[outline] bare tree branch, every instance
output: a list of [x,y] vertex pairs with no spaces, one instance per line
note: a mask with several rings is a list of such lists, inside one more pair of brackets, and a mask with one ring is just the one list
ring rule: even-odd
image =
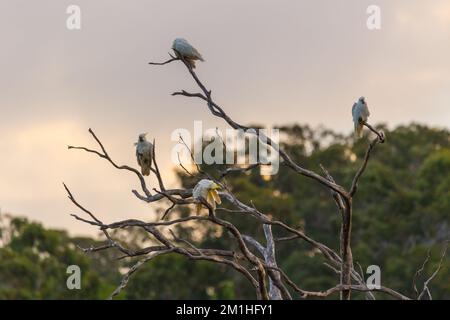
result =
[[89,132],[100,147],[102,151],[103,152],[101,152],[94,150],[89,149],[84,147],[80,147],[68,146],[68,150],[73,149],[83,150],[87,152],[96,154],[100,157],[105,159],[111,163],[116,169],[123,170],[127,170],[132,172],[136,174],[136,175],[140,181],[141,185],[141,187],[146,196],[150,198],[151,196],[150,192],[149,191],[146,186],[145,180],[139,171],[135,169],[125,165],[120,166],[115,163],[110,157],[106,151],[106,150],[101,142],[95,134],[92,129],[89,129]]
[[363,125],[365,126],[371,131],[377,135],[380,144],[385,142],[385,136],[383,132],[379,131],[378,131],[374,128],[368,123],[364,121],[363,120]]
[[[191,67],[182,56],[176,57],[169,54],[171,58],[163,62],[150,62],[149,65],[165,65],[175,61],[182,61],[201,92],[190,93],[184,90],[172,93],[176,96],[182,96],[199,99],[205,102],[211,114],[222,119],[232,128],[245,130],[253,134],[263,143],[271,147],[273,152],[278,152],[285,166],[298,174],[314,180],[329,190],[341,215],[340,254],[337,253],[326,245],[308,236],[304,231],[293,228],[281,221],[272,220],[271,216],[259,211],[250,200],[250,205],[242,202],[230,191],[224,178],[231,173],[243,173],[258,167],[260,163],[254,164],[247,167],[232,167],[221,171],[219,179],[214,179],[197,164],[190,148],[180,136],[181,141],[187,148],[199,174],[204,175],[224,187],[219,196],[228,201],[227,207],[216,208],[221,213],[220,218],[206,201],[202,204],[208,209],[209,215],[181,217],[167,221],[163,220],[176,208],[196,203],[192,197],[192,189],[166,189],[156,160],[155,141],[152,150],[153,166],[151,170],[158,179],[159,190],[152,188],[155,193],[151,194],[142,174],[134,168],[124,165],[118,165],[112,160],[102,143],[91,129],[88,129],[101,150],[90,149],[85,147],[69,146],[68,148],[92,153],[107,161],[117,169],[133,172],[139,180],[143,194],[132,190],[137,198],[148,203],[159,202],[170,205],[164,212],[161,220],[149,222],[133,219],[104,223],[76,200],[66,185],[64,185],[70,199],[88,218],[72,214],[76,220],[98,227],[106,237],[106,244],[97,247],[79,248],[86,253],[104,250],[115,249],[123,254],[120,258],[143,257],[124,275],[120,284],[111,295],[110,299],[118,294],[126,287],[131,275],[145,263],[158,256],[170,253],[182,255],[192,260],[200,260],[227,265],[243,275],[253,287],[258,299],[293,299],[288,288],[299,294],[301,298],[314,297],[327,297],[339,292],[342,299],[350,299],[352,290],[366,292],[368,298],[374,299],[372,292],[382,292],[395,298],[406,300],[410,298],[389,288],[370,289],[365,283],[363,274],[359,274],[354,268],[351,246],[352,214],[353,198],[357,191],[359,181],[364,173],[372,151],[376,144],[385,142],[384,134],[379,132],[366,122],[362,123],[378,136],[369,145],[361,166],[355,175],[349,191],[335,181],[329,172],[322,166],[323,176],[296,163],[278,144],[256,128],[245,126],[236,122],[213,100],[211,91],[204,85]],[[290,241],[296,239],[301,239],[322,253],[326,260],[326,265],[338,274],[340,278],[339,284],[324,291],[309,291],[302,289],[290,279],[278,265],[276,259],[276,242]],[[174,226],[181,227],[190,222],[198,224],[211,224],[228,232],[237,246],[236,251],[213,248],[200,248],[186,239],[180,238],[174,230],[168,229],[173,237],[167,238],[167,227]],[[140,228],[146,232],[154,243],[147,247],[131,250],[112,238],[109,230],[132,228]],[[262,224],[266,242],[265,246],[252,237],[245,235],[232,223],[221,216],[232,213],[244,214],[255,219],[256,223]],[[446,251],[444,251],[438,268],[425,283],[419,299],[426,293],[430,295],[428,285],[440,270]],[[283,237],[274,237],[272,228],[281,230],[290,235]],[[260,254],[254,254],[247,245],[253,246]],[[189,175],[193,176],[183,165],[180,160],[180,165]]]
[[147,64],[152,65],[163,65],[176,61],[180,60],[181,59],[174,56],[169,53],[169,56],[172,58],[164,62],[159,63],[155,62],[150,62]]
[[358,182],[365,170],[372,151],[376,144],[380,142],[379,138],[376,138],[370,143],[363,160],[363,162],[361,166],[355,175],[355,176],[352,183],[349,194],[353,197],[357,190],[357,188]]

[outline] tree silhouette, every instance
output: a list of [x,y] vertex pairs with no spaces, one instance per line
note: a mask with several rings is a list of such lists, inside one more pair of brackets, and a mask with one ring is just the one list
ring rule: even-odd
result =
[[[350,300],[352,291],[364,292],[368,299],[376,299],[372,292],[381,292],[397,299],[410,299],[410,297],[384,286],[370,287],[366,284],[362,272],[358,272],[354,266],[351,241],[352,231],[353,202],[358,192],[358,186],[368,165],[372,152],[377,145],[385,142],[385,134],[363,121],[363,125],[374,134],[374,138],[369,142],[361,165],[354,175],[351,185],[347,188],[337,183],[325,167],[321,165],[321,174],[308,169],[298,163],[279,145],[254,127],[242,125],[231,118],[220,105],[216,103],[212,97],[212,93],[183,58],[170,55],[170,59],[160,63],[149,63],[153,65],[164,65],[174,62],[183,63],[200,91],[196,92],[180,91],[174,92],[172,96],[181,96],[198,99],[205,103],[211,114],[224,120],[231,128],[252,133],[258,139],[279,154],[283,166],[291,170],[293,175],[303,176],[329,190],[341,218],[340,249],[339,253],[334,251],[330,247],[306,234],[303,230],[290,226],[282,221],[273,219],[271,215],[262,212],[251,203],[244,203],[232,191],[226,180],[227,175],[247,172],[259,167],[260,163],[246,167],[230,167],[220,172],[218,178],[196,166],[198,174],[214,181],[222,187],[220,194],[230,208],[220,208],[216,211],[206,203],[202,203],[208,210],[208,216],[190,216],[168,219],[173,211],[193,204],[192,189],[167,189],[157,163],[155,142],[153,145],[153,162],[151,171],[158,179],[158,188],[149,189],[144,178],[138,170],[126,165],[119,165],[114,162],[93,130],[88,129],[100,150],[74,146],[67,147],[92,153],[104,159],[117,169],[133,172],[140,181],[141,190],[131,190],[138,199],[147,203],[163,202],[167,201],[171,204],[162,214],[162,218],[152,222],[131,219],[109,223],[103,222],[91,211],[78,202],[68,187],[64,185],[70,199],[88,218],[72,215],[76,219],[99,228],[108,240],[105,244],[97,247],[82,248],[86,252],[114,249],[122,253],[123,257],[142,257],[125,275],[120,284],[112,294],[110,298],[120,293],[126,286],[131,275],[147,262],[159,256],[174,253],[185,256],[192,260],[202,260],[225,265],[242,274],[253,287],[258,299],[293,299],[293,292],[302,298],[313,297],[326,297],[339,291],[341,299]],[[328,267],[340,276],[340,282],[333,287],[322,291],[309,291],[302,288],[297,284],[278,266],[276,256],[276,242],[302,239],[326,258]],[[170,228],[176,226],[192,224],[208,223],[228,232],[234,240],[236,247],[231,249],[201,248],[184,239]],[[137,227],[148,233],[154,241],[152,245],[136,249],[132,249],[113,238],[111,230]],[[266,242],[262,244],[252,237],[242,233],[236,225],[227,220],[227,215],[244,215],[253,218],[254,224],[262,225]],[[426,295],[431,298],[428,284],[441,268],[446,252],[446,245],[437,269],[424,283],[422,291],[417,293],[419,300]],[[291,235],[281,239],[273,236],[275,228]],[[180,163],[181,167],[189,174],[191,173]]]

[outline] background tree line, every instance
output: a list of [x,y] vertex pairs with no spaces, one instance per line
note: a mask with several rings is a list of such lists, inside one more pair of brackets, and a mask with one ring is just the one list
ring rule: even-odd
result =
[[[418,282],[429,276],[436,268],[443,242],[450,239],[450,131],[411,124],[390,131],[379,125],[387,134],[388,141],[375,150],[359,188],[354,205],[352,242],[354,259],[365,272],[368,265],[379,265],[382,273],[382,283],[414,298],[413,279],[430,249],[430,260]],[[38,223],[2,214],[0,222],[0,299],[105,299],[120,282],[121,275],[134,261],[120,258],[114,251],[104,251],[85,254],[77,246],[85,247],[100,245],[101,241],[84,237],[71,237],[64,231],[47,229]],[[306,183],[305,179],[292,174],[281,166],[279,174],[266,180],[256,169],[243,174],[227,176],[234,193],[243,201],[249,203],[294,227],[302,228],[314,238],[339,251],[339,215],[328,190],[317,184]],[[254,298],[254,291],[239,274],[228,268],[202,261],[193,263],[180,255],[170,254],[151,261],[133,275],[126,289],[118,297],[125,299],[231,299]],[[319,172],[318,164],[322,164],[340,184],[349,186],[366,148],[364,139],[356,141],[350,136],[344,136],[323,128],[315,129],[302,125],[280,126],[283,147],[303,166]],[[338,276],[320,261],[324,258],[300,240],[277,243],[277,262],[293,280],[309,290],[319,290],[333,286]],[[173,231],[197,245],[220,248],[231,248],[233,243],[228,235],[205,225],[202,230],[172,227]],[[450,299],[450,259],[447,254],[442,269],[430,286],[435,299]],[[253,236],[263,242],[262,231],[248,218],[238,214],[230,219],[242,232]],[[72,264],[80,265],[82,272],[82,290],[68,290],[66,286],[66,267]],[[119,230],[116,235],[137,248],[147,241],[147,235],[136,229]],[[178,174],[182,187],[191,188],[199,178],[180,170]],[[215,175],[226,167],[219,166],[202,166],[203,170]],[[196,213],[184,208],[171,215],[185,216]],[[287,236],[274,228],[275,236],[280,237]],[[232,215],[232,213],[218,210],[219,215]],[[365,298],[362,294],[355,293],[355,298]]]

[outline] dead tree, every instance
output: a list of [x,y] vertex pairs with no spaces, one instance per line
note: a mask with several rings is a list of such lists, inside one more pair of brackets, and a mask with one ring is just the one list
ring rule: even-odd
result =
[[[369,144],[361,166],[356,172],[351,186],[347,189],[336,182],[328,171],[322,166],[323,175],[307,169],[295,161],[274,141],[255,128],[242,125],[231,118],[219,104],[214,101],[211,93],[186,61],[170,55],[170,59],[160,63],[149,63],[153,65],[163,65],[174,62],[182,62],[200,90],[200,92],[176,91],[172,95],[199,99],[204,102],[212,115],[222,119],[232,128],[250,132],[280,155],[283,164],[293,172],[320,184],[329,190],[341,216],[340,253],[336,252],[324,244],[311,238],[304,231],[296,229],[278,220],[273,219],[250,204],[243,203],[230,190],[223,178],[232,172],[245,172],[260,166],[256,164],[245,168],[239,167],[229,168],[222,172],[219,179],[215,179],[197,167],[198,171],[222,186],[223,190],[220,194],[234,209],[217,208],[222,214],[217,214],[205,203],[209,212],[209,216],[191,216],[169,220],[164,220],[177,207],[193,204],[192,189],[167,189],[156,160],[155,143],[153,143],[153,162],[151,170],[158,179],[158,188],[149,189],[144,178],[138,170],[126,165],[119,165],[112,159],[101,141],[91,129],[88,130],[98,145],[98,150],[83,147],[71,146],[67,148],[82,150],[95,155],[107,161],[117,169],[134,173],[140,182],[141,190],[131,190],[139,200],[149,203],[168,201],[170,204],[163,214],[160,220],[149,222],[138,220],[126,220],[109,223],[103,222],[91,211],[80,204],[68,187],[64,184],[70,200],[84,213],[85,217],[72,214],[75,219],[99,228],[106,238],[106,243],[100,247],[80,248],[86,253],[102,250],[112,249],[117,250],[122,254],[121,258],[142,257],[125,275],[120,284],[110,296],[112,298],[125,288],[131,275],[145,263],[162,255],[172,253],[183,255],[192,260],[203,260],[226,265],[242,274],[254,288],[257,299],[293,299],[293,292],[301,298],[314,297],[326,297],[339,291],[342,299],[350,299],[352,290],[366,293],[366,299],[375,299],[373,292],[381,292],[396,299],[409,300],[410,298],[392,289],[382,286],[376,288],[368,287],[362,274],[357,272],[354,267],[351,246],[353,200],[358,190],[358,183],[363,175],[373,150],[378,144],[386,142],[383,134],[367,123],[363,124],[376,135]],[[275,246],[277,241],[290,241],[301,239],[322,253],[327,261],[326,265],[340,276],[340,282],[335,286],[323,291],[308,291],[298,286],[277,264]],[[237,245],[238,250],[227,250],[212,248],[200,248],[171,232],[169,237],[161,228],[188,223],[197,222],[208,223],[222,228],[230,233]],[[154,239],[154,245],[133,250],[113,239],[110,231],[131,227],[141,228]],[[250,236],[242,234],[238,228],[226,219],[226,214],[234,213],[251,216],[256,224],[262,224],[266,241],[265,246]],[[441,262],[435,273],[425,282],[423,290],[416,297],[421,299],[426,293],[431,299],[428,284],[440,269],[445,252],[443,251]],[[288,232],[291,236],[276,239],[273,235],[273,227]],[[180,163],[185,171],[190,172]]]

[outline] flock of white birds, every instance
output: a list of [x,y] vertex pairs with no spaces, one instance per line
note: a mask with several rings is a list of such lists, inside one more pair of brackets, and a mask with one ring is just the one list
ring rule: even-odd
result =
[[[201,179],[196,185],[193,190],[193,197],[197,204],[197,214],[199,213],[202,207],[202,203],[206,202],[214,211],[216,207],[216,203],[220,204],[221,200],[217,190],[221,188],[218,184],[211,180],[205,179]],[[150,175],[153,153],[153,144],[146,139],[147,132],[139,135],[136,145],[136,153],[137,161],[141,169],[142,175],[146,176]],[[173,41],[172,47],[177,57],[183,60],[193,69],[196,67],[195,63],[197,60],[201,61],[205,61],[199,51],[194,47],[185,39],[182,38],[178,38]],[[354,125],[354,130],[356,138],[361,138],[363,135],[363,131],[364,123],[367,121],[370,114],[365,98],[361,97],[352,107],[352,114]]]

